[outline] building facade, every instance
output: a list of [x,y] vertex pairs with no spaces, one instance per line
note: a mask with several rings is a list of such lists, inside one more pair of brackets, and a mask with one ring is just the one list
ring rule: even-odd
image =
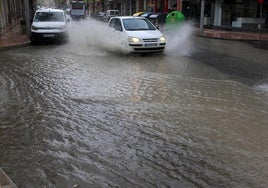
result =
[[27,6],[28,4],[30,8],[26,10],[28,10],[31,18],[34,12],[34,0],[0,0],[0,32],[3,31],[10,26],[11,26],[18,23],[19,21],[21,24],[25,24],[26,15],[25,6],[27,2]]
[[23,11],[23,0],[0,0],[0,30],[2,30],[6,28],[7,26],[12,24],[18,20],[22,17],[24,12]]
[[[248,28],[267,27],[268,0],[204,0],[205,4],[204,17],[204,25],[208,26],[221,27]],[[121,11],[122,15],[131,15],[136,12],[163,12],[167,13],[173,10],[177,10],[182,12],[186,18],[198,23],[200,22],[201,8],[201,0],[91,0],[95,4],[90,4],[96,8],[94,10],[104,11],[108,9],[117,9]]]
[[[232,27],[236,27],[240,28],[245,27],[256,27],[260,24],[267,27],[268,4],[268,0],[205,0],[204,24],[210,26]],[[201,0],[136,0],[136,11],[164,12],[168,12],[175,9],[180,11],[189,19],[199,22],[201,13]]]
[[[192,20],[197,23],[200,23],[201,7],[201,2],[204,1],[205,5],[204,12],[204,25],[214,27],[244,28],[268,28],[268,0],[85,0],[87,2],[90,12],[101,11],[105,11],[109,9],[119,9],[122,15],[131,15],[137,12],[163,12],[167,13],[173,10],[178,10],[182,12],[188,20]],[[20,20],[25,20],[25,4],[29,5],[30,19],[34,12],[36,5],[41,2],[50,2],[62,8],[72,0],[0,0],[0,31]]]
[[[219,27],[240,28],[254,28],[267,27],[268,0],[261,1],[255,0],[212,0],[210,1],[205,1],[204,25],[211,26]],[[200,19],[200,0],[192,1],[189,3],[190,7],[188,16],[196,19]]]

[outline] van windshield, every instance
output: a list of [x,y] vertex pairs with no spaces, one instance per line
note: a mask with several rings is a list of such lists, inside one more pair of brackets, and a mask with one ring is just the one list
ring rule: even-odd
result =
[[58,22],[64,22],[64,14],[61,12],[37,12],[34,19],[35,22],[49,22],[53,21]]

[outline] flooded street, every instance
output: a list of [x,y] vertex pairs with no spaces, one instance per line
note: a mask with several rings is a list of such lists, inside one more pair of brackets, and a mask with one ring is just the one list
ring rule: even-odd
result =
[[108,51],[87,42],[81,43],[72,41],[61,45],[33,45],[0,52],[0,166],[20,188],[39,187],[84,187],[197,187],[253,187],[264,188],[268,186],[268,79],[267,50],[258,49],[246,43],[191,37],[190,41],[177,48],[169,49],[163,55],[129,55]]

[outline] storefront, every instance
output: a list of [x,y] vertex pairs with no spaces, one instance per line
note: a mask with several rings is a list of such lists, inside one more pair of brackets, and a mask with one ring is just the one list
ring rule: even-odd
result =
[[[236,28],[258,28],[267,26],[267,20],[268,0],[227,0],[212,0],[210,1],[206,0],[205,3],[204,21],[204,25],[211,26],[231,27]],[[190,3],[190,8],[191,10],[188,16],[196,20],[200,20],[200,14],[201,0],[191,0]]]
[[172,10],[181,10],[183,2],[188,2],[191,0],[137,0],[136,3],[138,12],[139,11],[157,12],[164,12],[166,13]]
[[[262,1],[253,0],[249,1],[243,1],[241,0],[232,5],[231,13],[229,15],[229,20],[231,20],[231,26],[233,27],[258,28],[263,27],[265,26],[265,22],[267,18],[267,14],[268,2]],[[230,22],[226,23],[229,24]]]

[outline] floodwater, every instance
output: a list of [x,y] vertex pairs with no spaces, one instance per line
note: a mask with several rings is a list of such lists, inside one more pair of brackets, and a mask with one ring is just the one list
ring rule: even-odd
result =
[[267,51],[256,48],[249,44],[232,41],[214,40],[189,36],[184,39],[176,39],[179,45],[168,48],[164,54],[136,55],[128,55],[104,49],[85,35],[72,35],[69,43],[58,45],[50,44],[31,46],[9,50],[0,51],[0,166],[19,187],[86,187],[241,187],[256,187],[263,188],[268,186],[268,94]]

